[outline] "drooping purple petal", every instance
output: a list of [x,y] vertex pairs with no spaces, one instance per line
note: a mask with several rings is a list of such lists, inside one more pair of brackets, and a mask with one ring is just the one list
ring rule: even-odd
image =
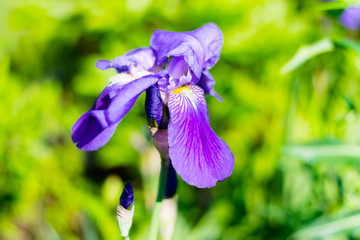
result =
[[168,94],[168,106],[170,114],[170,120],[168,128],[169,154],[173,165],[176,171],[181,177],[185,181],[190,184],[201,188],[214,186],[217,181],[221,181],[230,176],[234,166],[234,157],[226,143],[217,136],[210,126],[209,121],[208,112],[203,90],[199,87],[195,85],[190,85],[176,89]]
[[111,68],[115,68],[119,73],[124,72],[128,72],[132,70],[132,68],[134,68],[142,70],[149,70],[154,65],[155,61],[155,56],[153,50],[150,48],[142,47],[144,48],[139,48],[131,51],[127,53],[123,56],[118,57],[111,61],[105,60],[100,60],[96,63],[96,67],[102,70],[105,70]]
[[125,84],[117,83],[113,83],[108,85],[99,96],[91,109],[80,117],[76,123],[72,126],[72,139],[74,143],[77,143],[77,148],[87,151],[94,151],[105,145],[110,139],[114,132],[118,124],[131,108],[140,94],[157,81],[157,77],[151,77],[147,76],[142,78],[131,81]]
[[93,106],[89,111],[82,115],[72,127],[72,139],[74,143],[77,143],[77,148],[87,151],[91,151],[96,150],[105,145],[110,139],[115,131],[118,124],[117,123],[113,124],[109,123],[106,116],[107,114],[106,112],[114,96],[116,96],[123,86],[119,84],[110,84],[104,89],[95,102]]
[[221,30],[213,23],[209,23],[193,31],[187,33],[195,37],[201,44],[202,45],[205,57],[204,63],[203,70],[207,70],[211,68],[218,60],[219,59],[223,43],[223,36]]
[[154,119],[159,127],[161,123],[163,112],[163,103],[161,99],[160,92],[158,84],[155,84],[151,86],[146,90],[145,109],[145,110],[148,122],[152,119]]
[[204,71],[201,76],[200,80],[197,83],[197,85],[201,87],[207,95],[208,94],[209,94],[215,97],[218,101],[222,102],[223,101],[220,95],[218,93],[217,94],[213,88],[215,84],[215,81],[209,71]]
[[359,30],[360,28],[360,6],[353,6],[345,9],[342,13],[340,17],[340,21],[343,26],[349,30]]
[[134,199],[134,195],[132,186],[130,181],[129,181],[125,183],[124,188],[119,201],[120,205],[124,207],[126,210],[132,203],[133,205]]
[[185,60],[195,75],[200,79],[201,72],[203,68],[204,60],[204,52],[202,47],[199,41],[194,37],[186,33],[172,32],[165,31],[161,30],[156,30],[153,34],[150,41],[151,47],[156,53],[157,59],[156,64],[160,65],[168,57],[178,57],[183,56]]
[[132,107],[141,93],[157,82],[160,76],[154,75],[149,75],[138,79],[134,80],[123,86],[123,87],[117,96],[114,97],[108,108],[107,115],[108,119],[110,123],[116,123],[120,121],[128,112]]
[[106,144],[110,139],[114,133],[118,124],[113,124],[109,126],[105,127],[102,124],[103,120],[97,118],[93,110],[91,110],[82,115],[77,121],[72,128],[72,139],[78,148],[85,151],[93,151],[98,149]]

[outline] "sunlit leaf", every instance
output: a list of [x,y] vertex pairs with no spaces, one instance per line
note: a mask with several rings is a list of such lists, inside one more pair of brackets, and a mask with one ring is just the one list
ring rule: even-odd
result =
[[355,215],[347,216],[332,220],[322,221],[322,223],[314,223],[307,226],[301,229],[290,236],[289,239],[324,239],[325,237],[335,235],[335,234],[346,233],[357,231],[360,229],[360,213]]
[[347,161],[352,161],[360,164],[360,146],[354,145],[330,144],[324,145],[287,145],[282,148],[281,154],[299,158],[306,162],[311,162],[323,160],[328,161],[334,160]]
[[301,47],[293,57],[282,67],[281,71],[282,75],[290,72],[294,70],[303,64],[310,59],[320,54],[332,51],[334,48],[334,46],[331,40],[327,39],[323,39],[319,41],[310,45],[308,45]]
[[343,38],[345,39],[335,40],[334,39],[334,44],[347,49],[353,50],[360,54],[360,43],[354,41],[354,40]]

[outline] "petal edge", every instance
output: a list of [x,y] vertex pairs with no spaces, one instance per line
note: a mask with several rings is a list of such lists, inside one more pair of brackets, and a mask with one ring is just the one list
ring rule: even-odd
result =
[[170,120],[168,129],[169,147],[169,152],[170,158],[175,169],[184,181],[199,188],[210,187],[214,187],[217,181],[221,181],[230,176],[233,170],[234,164],[234,157],[226,143],[217,136],[210,126],[207,108],[203,90],[199,87],[195,85],[189,85],[170,92],[168,98],[168,104],[170,115]]

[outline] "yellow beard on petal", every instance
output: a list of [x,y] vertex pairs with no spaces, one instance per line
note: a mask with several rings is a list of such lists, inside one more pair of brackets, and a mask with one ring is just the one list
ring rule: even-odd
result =
[[174,94],[180,94],[184,91],[188,91],[191,89],[189,87],[185,86],[183,87],[181,87],[174,90],[173,91]]

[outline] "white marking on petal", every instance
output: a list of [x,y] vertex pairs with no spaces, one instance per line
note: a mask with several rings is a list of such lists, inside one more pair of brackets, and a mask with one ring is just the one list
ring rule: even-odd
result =
[[138,79],[147,75],[151,75],[152,73],[148,71],[136,69],[133,74],[127,73],[120,73],[110,78],[109,80],[111,84],[118,83],[121,85],[124,85],[134,80]]
[[126,84],[134,80],[135,80],[134,76],[130,75],[132,74],[124,73],[120,73],[110,78],[109,81],[112,83],[110,84],[119,83],[122,85]]

